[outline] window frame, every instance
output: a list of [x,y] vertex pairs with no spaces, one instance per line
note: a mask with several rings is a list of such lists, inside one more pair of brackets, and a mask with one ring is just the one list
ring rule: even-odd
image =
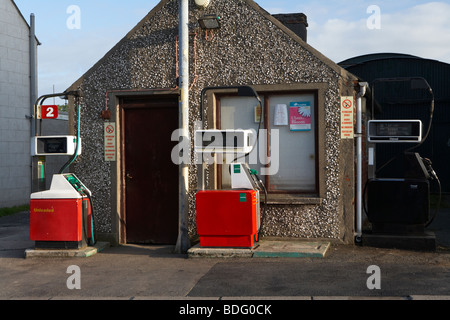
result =
[[[315,188],[312,190],[276,190],[272,189],[270,181],[270,175],[266,175],[262,177],[266,186],[269,196],[282,197],[291,195],[296,196],[302,196],[319,197],[319,185],[320,181],[319,176],[319,112],[319,89],[294,89],[292,90],[257,91],[263,102],[263,122],[260,129],[270,129],[266,131],[266,141],[270,142],[269,131],[274,126],[270,126],[269,117],[271,111],[270,104],[270,97],[276,96],[297,95],[312,95],[314,98],[314,104],[313,108],[314,116],[314,144],[315,166]],[[215,110],[214,121],[216,129],[221,129],[221,99],[228,97],[235,97],[238,95],[229,91],[224,93],[215,93]],[[222,187],[222,164],[216,164],[216,187],[220,190]],[[270,152],[270,143],[267,142],[265,153],[266,157],[268,157]],[[268,163],[266,167],[271,166]]]

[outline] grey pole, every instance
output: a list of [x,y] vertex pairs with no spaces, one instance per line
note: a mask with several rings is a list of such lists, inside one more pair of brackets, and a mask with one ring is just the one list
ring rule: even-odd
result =
[[[35,29],[35,15],[31,12],[30,19],[29,49],[30,77],[30,124],[31,122],[30,131],[30,136],[32,137],[36,136],[35,103],[37,99],[37,47]],[[39,184],[36,176],[37,174],[37,158],[32,156],[31,157],[31,193],[35,192],[39,190]]]
[[[37,55],[36,51],[35,24],[35,15],[32,13],[30,16],[30,34],[29,38],[30,56],[30,114],[34,116],[34,106],[37,99],[37,64],[36,55]],[[32,119],[31,124],[31,137],[35,136],[36,129],[34,119]]]
[[[181,129],[183,137],[189,137],[189,27],[189,0],[179,0],[179,37],[180,41],[179,50],[179,68],[180,72],[179,81],[180,92],[179,103],[179,125]],[[190,246],[187,224],[189,207],[188,201],[189,187],[189,170],[187,162],[179,164],[179,229],[175,252],[180,253],[186,253]]]

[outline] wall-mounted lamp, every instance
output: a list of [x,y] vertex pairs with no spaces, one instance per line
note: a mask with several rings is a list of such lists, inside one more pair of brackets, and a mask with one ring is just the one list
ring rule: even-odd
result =
[[217,15],[213,14],[211,15],[205,15],[201,17],[198,21],[202,29],[216,29],[220,28],[220,21],[221,17]]
[[205,8],[208,7],[208,6],[210,2],[210,0],[195,0],[195,4],[199,7],[201,8]]

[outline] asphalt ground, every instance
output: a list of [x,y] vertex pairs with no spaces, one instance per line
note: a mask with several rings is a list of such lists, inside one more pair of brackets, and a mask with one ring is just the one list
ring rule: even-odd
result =
[[[0,218],[0,301],[39,301],[46,300],[69,301],[103,300],[126,301],[153,301],[153,307],[163,306],[170,301],[176,305],[170,305],[172,313],[188,311],[189,305],[208,305],[213,301],[220,303],[215,310],[222,315],[226,314],[223,305],[229,301],[242,305],[235,301],[252,301],[256,303],[295,302],[317,300],[450,300],[450,209],[443,209],[428,230],[435,232],[438,244],[436,252],[421,252],[409,250],[385,249],[352,245],[332,244],[324,258],[189,258],[184,254],[174,254],[172,246],[156,246],[128,245],[107,248],[92,256],[85,258],[42,258],[24,259],[24,252],[35,244],[29,240],[29,213],[25,212]],[[204,309],[192,309],[194,313]]]

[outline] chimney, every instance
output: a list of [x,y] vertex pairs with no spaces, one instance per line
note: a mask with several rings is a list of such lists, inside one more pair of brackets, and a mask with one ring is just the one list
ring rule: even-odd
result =
[[274,14],[273,16],[292,31],[298,35],[303,41],[307,42],[307,29],[308,25],[307,21],[307,17],[305,14],[301,13],[293,13],[291,14]]

